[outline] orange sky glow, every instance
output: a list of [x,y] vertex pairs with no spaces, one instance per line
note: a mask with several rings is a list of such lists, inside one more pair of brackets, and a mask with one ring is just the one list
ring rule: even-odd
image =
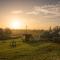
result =
[[[57,0],[52,2],[52,0],[51,1],[45,0],[0,0],[0,28],[4,28],[17,29],[25,29],[27,24],[29,30],[30,29],[47,29],[51,26],[52,27],[59,25],[60,27],[60,6],[59,8],[60,4],[59,3],[60,1]],[[55,3],[56,2],[58,3]]]

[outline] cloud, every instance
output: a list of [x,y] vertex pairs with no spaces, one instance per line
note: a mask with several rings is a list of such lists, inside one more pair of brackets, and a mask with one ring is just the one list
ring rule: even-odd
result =
[[30,11],[32,12],[26,12],[26,14],[29,14],[38,15],[39,13],[35,11]]
[[33,6],[31,10],[30,11],[28,10],[15,10],[10,13],[14,14],[21,14],[34,15],[38,15],[36,16],[40,15],[46,17],[59,17],[60,15],[60,4],[55,4],[57,5],[47,5],[37,6]]
[[60,16],[60,9],[59,5],[53,6],[55,5],[46,5],[41,7],[39,6],[34,6],[32,11],[26,13],[29,14],[37,15],[40,14],[47,15],[51,15]]
[[15,10],[10,13],[15,14],[19,14],[24,12],[21,10]]

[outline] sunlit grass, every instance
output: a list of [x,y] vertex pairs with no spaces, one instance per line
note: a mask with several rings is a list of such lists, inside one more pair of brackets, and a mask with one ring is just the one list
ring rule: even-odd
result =
[[[4,42],[0,42],[0,60],[2,59],[3,60],[60,60],[60,48],[59,44],[48,42],[43,42],[31,43],[30,41],[31,44],[23,42],[21,39],[14,39],[16,42],[16,48],[11,48],[10,44],[13,39],[12,40],[8,40],[7,42],[7,40]],[[39,45],[39,43],[40,43],[40,44]]]

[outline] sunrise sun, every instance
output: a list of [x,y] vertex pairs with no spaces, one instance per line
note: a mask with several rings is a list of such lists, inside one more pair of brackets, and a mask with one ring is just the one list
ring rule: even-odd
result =
[[10,28],[13,29],[20,29],[23,23],[21,23],[23,22],[18,19],[13,19],[10,23]]

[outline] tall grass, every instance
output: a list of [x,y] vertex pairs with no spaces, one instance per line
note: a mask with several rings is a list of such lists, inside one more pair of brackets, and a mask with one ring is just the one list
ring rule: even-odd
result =
[[11,48],[10,44],[12,41],[13,40],[8,40],[7,42],[7,40],[4,42],[0,41],[0,60],[60,60],[60,48],[59,44],[48,42],[44,42],[40,41],[42,42],[33,43],[29,42],[31,43],[26,43],[24,42],[20,39],[14,39],[16,42],[16,47],[15,48]]

